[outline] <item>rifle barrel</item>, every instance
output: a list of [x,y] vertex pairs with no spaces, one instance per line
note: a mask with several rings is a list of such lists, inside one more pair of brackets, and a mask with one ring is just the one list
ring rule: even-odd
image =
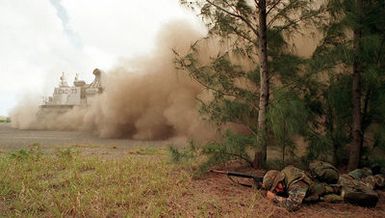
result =
[[253,178],[256,176],[244,173],[229,171],[227,174],[230,176],[234,176],[246,178]]
[[233,176],[247,178],[252,178],[256,180],[259,180],[259,177],[249,174],[239,172],[229,171],[212,170],[209,171],[216,173],[225,174],[229,176]]
[[[225,174],[229,176],[232,176],[246,178],[250,178],[254,180],[256,185],[258,189],[261,188],[261,184],[263,181],[263,177],[259,177],[254,175],[243,173],[231,171],[226,171],[214,170],[210,170],[210,172],[218,173],[221,174]],[[251,187],[251,186],[247,184],[243,184],[238,182],[240,184],[246,186]]]

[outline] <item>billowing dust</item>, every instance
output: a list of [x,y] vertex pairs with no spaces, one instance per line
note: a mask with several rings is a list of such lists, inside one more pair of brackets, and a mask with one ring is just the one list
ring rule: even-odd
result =
[[26,129],[48,129],[93,131],[101,137],[117,137],[139,139],[164,139],[179,136],[201,139],[208,139],[214,137],[216,133],[209,124],[200,119],[196,97],[203,93],[203,88],[194,82],[187,73],[176,70],[174,63],[175,56],[171,49],[177,49],[181,54],[186,53],[192,43],[203,36],[202,30],[197,29],[183,22],[174,22],[167,25],[159,35],[156,48],[149,56],[126,60],[113,70],[102,75],[104,90],[103,94],[91,100],[89,107],[85,108],[79,107],[65,113],[48,113],[43,116],[37,114],[39,103],[24,101],[11,112],[12,127]]
[[[149,56],[126,60],[113,70],[102,75],[103,80],[104,92],[90,101],[88,107],[75,108],[65,113],[47,113],[42,116],[38,116],[38,102],[23,101],[11,113],[12,126],[21,129],[45,129],[93,131],[100,137],[121,138],[130,138],[142,140],[155,139],[165,139],[173,137],[185,137],[203,141],[215,138],[217,134],[214,127],[199,117],[197,98],[203,99],[209,96],[203,88],[189,77],[188,73],[176,70],[174,62],[175,56],[172,49],[177,50],[179,54],[186,54],[191,44],[204,36],[203,32],[184,22],[178,21],[166,25],[160,33],[157,42],[157,46]],[[302,56],[309,56],[317,45],[317,39],[301,36],[291,38],[298,49],[296,53]],[[221,50],[217,40],[203,44],[204,52],[200,52],[200,59],[207,62],[210,56]],[[247,63],[243,60],[238,60],[241,65],[249,70],[255,67],[255,63]],[[257,87],[244,81],[239,81],[242,86],[256,91]],[[241,127],[233,125],[232,127],[243,132]]]

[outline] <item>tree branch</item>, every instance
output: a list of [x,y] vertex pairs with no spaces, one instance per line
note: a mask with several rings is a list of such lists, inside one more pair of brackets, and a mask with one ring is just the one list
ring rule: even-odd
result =
[[259,2],[256,0],[254,0],[254,1],[258,8],[261,8]]
[[233,156],[237,157],[247,162],[250,166],[252,165],[252,161],[250,161],[250,159],[243,156],[239,154],[236,154],[228,152],[221,152],[226,155]]
[[269,21],[268,26],[271,26],[279,17],[283,15],[292,8],[293,5],[299,1],[297,0],[298,1],[294,1],[292,2],[282,9]]
[[278,1],[274,3],[271,7],[266,13],[267,16],[271,11],[273,9],[280,3],[281,3],[282,0],[278,0]]
[[313,14],[308,14],[310,15],[300,17],[300,18],[296,20],[292,20],[288,19],[289,23],[286,25],[282,26],[279,28],[278,29],[279,32],[288,28],[297,24],[302,21],[312,17],[316,15]]
[[257,37],[259,35],[257,29],[255,29],[251,23],[244,17],[238,14],[236,14],[227,10],[220,6],[219,6],[208,0],[206,0],[206,2],[215,7],[221,11],[225,12],[225,13],[237,18],[238,18],[244,22],[253,32]]
[[232,30],[239,36],[249,42],[255,45],[256,46],[257,46],[257,42],[254,41],[248,37],[246,33],[241,33],[243,32],[236,29],[238,28],[233,28],[231,25]]
[[[191,70],[189,70],[189,66],[188,66],[183,62],[183,58],[180,58],[179,60],[179,64],[180,62],[182,68],[188,71],[191,77],[197,82],[205,88],[221,94],[225,96],[227,96],[238,97],[235,94],[227,93],[218,89],[211,87],[205,83],[203,82],[196,76],[192,73],[191,74]],[[173,49],[174,54],[180,57],[179,53],[175,50]]]

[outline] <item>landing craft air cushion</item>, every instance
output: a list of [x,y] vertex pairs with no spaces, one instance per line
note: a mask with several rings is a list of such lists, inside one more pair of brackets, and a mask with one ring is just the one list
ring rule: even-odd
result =
[[68,111],[77,106],[82,107],[89,105],[89,102],[91,98],[102,93],[103,92],[103,88],[101,80],[102,71],[96,68],[93,72],[95,77],[92,83],[86,84],[84,80],[79,80],[77,74],[72,86],[69,86],[65,78],[64,72],[61,76],[59,86],[55,88],[52,96],[46,97],[43,98],[43,103],[40,107],[39,115],[52,112],[57,113],[62,113]]

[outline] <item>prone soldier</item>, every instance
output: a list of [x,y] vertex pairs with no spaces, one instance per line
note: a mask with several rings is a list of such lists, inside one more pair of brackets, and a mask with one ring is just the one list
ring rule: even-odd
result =
[[[339,193],[340,190],[338,186],[331,186],[324,183],[317,183],[312,180],[304,171],[293,166],[286,166],[282,171],[272,170],[269,171],[265,174],[262,187],[267,190],[266,197],[274,202],[290,211],[298,210],[303,202],[311,202],[319,200],[321,196],[335,194]],[[334,196],[339,197],[338,195]]]
[[370,169],[366,167],[354,170],[348,173],[347,175],[351,177],[352,179],[361,181],[363,183],[370,189],[372,190],[385,188],[385,177],[382,173],[381,175],[380,172],[379,166],[375,165]]
[[[361,168],[352,171],[347,174],[341,175],[338,182],[342,187],[342,191],[341,195],[344,199],[344,201],[361,206],[370,207],[375,207],[379,199],[379,194],[373,190],[380,189],[384,188],[385,184],[385,177],[374,170],[367,168]],[[375,175],[372,175],[374,171]]]
[[[314,179],[311,179],[304,171],[293,166],[287,166],[281,171],[271,170],[266,173],[263,179],[262,188],[267,189],[266,197],[279,205],[284,207],[290,211],[294,211],[300,208],[302,202],[312,202],[321,200],[329,202],[340,202],[344,201],[362,206],[374,207],[378,200],[378,194],[372,190],[378,188],[384,188],[385,184],[385,177],[379,174],[373,176],[371,170],[366,168],[357,169],[347,174],[339,175],[338,171],[335,167],[328,163],[320,161],[317,161],[310,164],[310,170]],[[339,183],[337,184],[327,184],[329,183]]]

